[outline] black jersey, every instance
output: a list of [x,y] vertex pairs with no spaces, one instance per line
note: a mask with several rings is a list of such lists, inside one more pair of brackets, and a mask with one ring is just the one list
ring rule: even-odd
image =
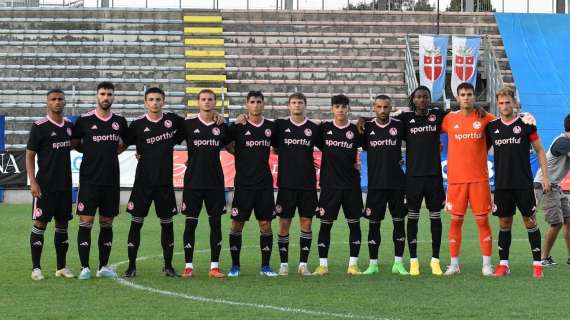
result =
[[347,189],[358,188],[360,185],[360,174],[356,167],[357,159],[357,151],[362,143],[362,137],[358,132],[356,126],[350,122],[342,127],[337,126],[333,121],[321,122],[321,132],[323,141],[320,177],[320,184],[321,188],[341,189]]
[[184,119],[176,114],[169,112],[165,112],[160,119],[156,121],[149,119],[147,115],[138,118],[130,123],[129,127],[127,145],[135,144],[137,152],[140,156],[136,169],[135,182],[133,183],[151,187],[158,186],[171,186],[173,183],[173,150],[175,145],[178,144],[183,137],[181,128],[183,124]]
[[80,184],[87,184],[105,186],[119,186],[120,174],[119,169],[118,152],[119,144],[127,140],[127,122],[124,117],[112,113],[105,119],[98,116],[94,110],[82,115],[78,119],[73,129],[72,139],[81,139],[83,156],[80,168]]
[[440,136],[443,119],[447,113],[438,109],[429,109],[427,115],[416,115],[415,112],[406,112],[397,117],[405,124],[406,132],[404,139],[406,140],[406,175],[415,176],[442,176],[440,149]]
[[384,125],[380,125],[375,119],[365,124],[365,142],[363,147],[367,152],[368,178],[368,189],[389,189],[400,190],[405,188],[405,177],[401,166],[402,154],[401,150],[402,140],[405,135],[405,128],[401,120],[392,118]]
[[36,152],[37,156],[38,169],[36,177],[38,183],[43,192],[60,191],[70,191],[72,186],[70,153],[71,147],[70,139],[72,132],[72,123],[66,119],[60,124],[56,123],[48,117],[44,117],[34,123],[31,128],[27,145],[27,149]]
[[536,127],[524,123],[521,118],[517,118],[509,123],[505,123],[500,118],[492,121],[487,125],[486,130],[487,144],[493,147],[494,155],[495,189],[523,189],[532,188],[533,175],[531,170],[529,154],[531,142],[537,140],[538,136]]
[[313,154],[314,148],[320,146],[321,142],[320,126],[309,120],[305,119],[301,124],[295,124],[288,118],[286,119],[277,119],[275,122],[275,138],[274,143],[278,150],[278,187],[282,188],[308,190],[316,190],[316,172]]
[[201,189],[225,189],[224,177],[220,159],[220,151],[226,142],[227,136],[227,128],[226,124],[217,125],[214,121],[207,123],[201,120],[199,116],[197,117],[184,120],[184,137],[187,143],[188,155],[187,167],[184,178],[184,188]]
[[261,123],[255,124],[248,121],[246,124],[230,124],[228,131],[228,140],[235,141],[235,164],[236,174],[234,182],[235,187],[250,189],[264,189],[273,187],[273,179],[269,165],[269,158],[274,132],[274,122],[263,118]]

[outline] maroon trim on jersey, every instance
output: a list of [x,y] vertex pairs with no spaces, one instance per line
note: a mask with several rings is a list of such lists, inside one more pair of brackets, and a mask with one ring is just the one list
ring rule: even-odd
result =
[[258,128],[262,126],[264,123],[265,119],[266,118],[262,117],[261,122],[258,124],[256,124],[249,120],[246,121],[253,126]]
[[106,122],[110,120],[113,116],[113,114],[114,113],[110,112],[107,118],[105,118],[99,115],[96,110],[93,110],[93,114],[100,120],[104,122]]
[[332,122],[335,127],[342,130],[343,129],[344,129],[350,126],[351,122],[350,124],[350,121],[347,121],[347,124],[343,126],[341,126],[337,125],[335,119],[334,121],[334,118]]
[[532,142],[539,140],[540,138],[538,134],[539,133],[535,131],[530,134],[529,135],[529,141]]
[[374,119],[374,122],[378,127],[383,128],[387,127],[391,123],[392,119],[390,116],[389,119],[387,123],[383,125],[379,124],[377,118]]
[[148,113],[144,113],[146,114],[144,115],[148,121],[155,123],[157,123],[163,119],[164,113],[161,113],[161,114],[160,118],[156,120],[152,120],[148,115]]
[[209,126],[213,125],[215,122],[216,121],[207,122],[203,120],[202,119],[198,113],[197,119],[198,117],[198,120],[204,124],[204,125]]
[[63,119],[61,123],[58,123],[54,120],[48,115],[46,115],[47,120],[53,124],[61,128],[62,127],[65,125],[65,119]]
[[512,124],[519,119],[519,116],[516,116],[515,118],[510,121],[507,122],[505,121],[501,118],[501,122],[505,125],[508,126]]
[[308,120],[308,119],[306,116],[304,119],[301,123],[296,123],[290,118],[292,117],[288,117],[288,120],[294,125],[298,127],[299,127],[305,124]]

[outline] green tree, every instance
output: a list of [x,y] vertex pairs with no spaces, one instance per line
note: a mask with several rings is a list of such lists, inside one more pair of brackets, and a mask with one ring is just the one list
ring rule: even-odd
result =
[[[495,10],[492,5],[491,0],[473,0],[474,4],[474,11],[479,12],[494,12]],[[461,9],[465,8],[465,6],[466,0],[452,0],[449,5],[446,9],[446,11],[464,11]]]
[[415,11],[434,11],[435,9],[429,2],[428,0],[419,0],[414,4],[413,9]]

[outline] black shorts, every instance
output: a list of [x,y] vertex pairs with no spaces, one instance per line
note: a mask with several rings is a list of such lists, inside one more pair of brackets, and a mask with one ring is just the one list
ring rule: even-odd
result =
[[298,210],[300,217],[313,218],[318,210],[318,201],[317,190],[307,190],[293,189],[279,188],[275,208],[276,215],[282,218],[286,218],[290,219],[294,217],[296,208]]
[[100,216],[110,217],[114,217],[119,214],[120,190],[118,186],[98,186],[86,184],[81,184],[79,190],[76,213],[79,215],[94,216],[97,212],[97,208]]
[[62,191],[42,193],[41,198],[33,198],[32,219],[45,223],[49,223],[53,218],[59,222],[67,222],[73,218],[72,211],[72,194],[71,189],[67,191]]
[[426,208],[431,212],[439,212],[444,208],[446,197],[443,185],[443,179],[439,176],[421,176],[417,177],[411,176],[407,176],[406,181],[406,201],[408,209],[413,212],[419,212],[421,208],[423,199],[425,199]]
[[185,188],[183,191],[183,197],[181,209],[182,212],[185,216],[198,218],[202,208],[204,202],[208,216],[222,216],[226,211],[225,189],[195,189]]
[[341,190],[342,189],[333,189],[325,188],[321,189],[319,201],[319,211],[318,218],[325,220],[336,220],[338,216],[341,205],[346,219],[358,219],[362,217],[363,209],[363,204],[361,188],[357,186],[357,188]]
[[517,206],[523,216],[528,217],[533,216],[536,211],[536,201],[534,191],[531,187],[528,189],[495,189],[493,201],[493,215],[500,217],[510,217],[515,215]]
[[231,219],[242,222],[248,221],[251,215],[253,210],[258,221],[271,221],[275,216],[274,207],[275,209],[274,196],[274,191],[272,187],[271,188],[259,189],[251,189],[235,188],[232,204]]
[[147,187],[135,184],[132,190],[127,207],[127,211],[136,217],[146,217],[150,208],[152,202],[154,201],[155,210],[158,217],[161,218],[169,218],[177,214],[176,200],[173,186],[165,186]]
[[388,207],[393,218],[405,218],[407,211],[405,204],[404,190],[393,190],[373,189],[369,189],[367,194],[366,205],[364,213],[364,217],[373,221],[380,221],[384,219],[387,207]]

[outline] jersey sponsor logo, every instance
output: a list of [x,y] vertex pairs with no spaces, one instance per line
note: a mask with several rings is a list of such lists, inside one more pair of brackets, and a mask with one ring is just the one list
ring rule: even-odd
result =
[[85,208],[83,203],[82,202],[78,202],[77,206],[77,210],[80,212],[82,212]]
[[287,138],[285,139],[284,140],[284,144],[289,145],[294,145],[311,146],[311,141],[303,138],[297,139]]
[[67,131],[68,136],[71,136],[72,135],[72,131],[71,128],[67,128],[66,133]]
[[304,131],[304,134],[309,137],[312,136],[312,130],[310,128],[306,128]]
[[513,128],[513,133],[518,134],[520,134],[522,130],[520,126],[518,126],[518,125]]
[[269,147],[271,146],[271,142],[266,140],[253,140],[249,141],[245,141],[245,146],[248,147]]
[[204,146],[219,146],[221,142],[215,139],[210,139],[208,140],[195,140],[193,141],[193,145],[197,147]]
[[57,136],[57,135],[53,130],[50,136]]
[[160,135],[153,137],[147,138],[146,141],[147,144],[152,144],[165,140],[169,140],[173,138],[175,136],[176,130],[172,131],[174,132],[166,132]]
[[416,122],[415,119],[412,119],[408,122],[411,123],[415,123]]
[[172,124],[171,120],[165,120],[164,122],[164,126],[167,128],[171,128],[172,126]]
[[284,130],[285,132],[290,133],[291,132],[290,128],[288,128]]
[[251,135],[251,132],[249,130],[243,135]]
[[330,129],[327,133],[327,135],[333,135],[332,129],[331,131]]
[[409,130],[411,134],[416,134],[426,132],[437,132],[437,126],[435,125],[424,125],[426,126],[417,127],[413,127]]
[[234,217],[238,216],[239,212],[238,208],[232,208],[231,215]]
[[93,130],[97,130],[98,129],[97,125],[93,124],[95,125],[92,125],[90,129]]
[[265,136],[269,138],[270,137],[272,136],[272,132],[271,129],[266,129],[265,132]]
[[496,134],[500,133],[499,129],[497,129],[493,132]]
[[275,212],[278,214],[282,213],[282,211],[283,209],[281,205],[277,204],[275,207]]
[[97,143],[107,141],[116,141],[118,142],[120,138],[119,135],[115,134],[109,134],[107,135],[96,135],[92,136],[92,140]]
[[150,129],[148,127],[144,127],[146,128],[142,131],[145,132],[150,132]]
[[457,124],[453,127],[455,129],[459,129],[459,125]]
[[326,146],[333,147],[339,147],[343,148],[352,149],[353,145],[354,144],[346,141],[327,140],[325,140],[325,142]]
[[216,136],[220,135],[220,129],[216,127],[212,129],[212,134]]
[[436,115],[433,114],[429,116],[428,119],[430,122],[435,122],[437,118]]
[[480,129],[481,127],[481,122],[477,121],[473,122],[473,125],[472,125],[474,129]]
[[371,130],[370,135],[375,135],[375,133],[376,132],[372,131]]
[[459,141],[464,140],[475,140],[483,138],[481,133],[465,133],[463,134],[457,134],[453,135],[454,138]]
[[71,143],[70,140],[65,140],[67,141],[57,142],[52,143],[52,149],[56,150],[60,148],[61,148],[71,147]]
[[127,205],[128,210],[133,210],[134,208],[134,203],[131,201],[129,201]]
[[111,125],[114,130],[119,130],[120,127],[118,123],[117,122],[113,122],[112,125]]
[[384,139],[382,140],[370,141],[369,144],[370,147],[393,146],[396,146],[397,144],[397,140],[395,139]]
[[390,128],[389,133],[390,135],[395,136],[398,134],[398,130],[395,128]]
[[354,134],[353,132],[349,130],[349,131],[346,132],[346,138],[351,140],[352,139],[354,138]]
[[499,139],[495,140],[494,143],[497,146],[515,144],[521,144],[521,138],[509,137],[511,138]]
[[200,133],[200,130],[198,129],[196,129],[192,132],[195,133]]

